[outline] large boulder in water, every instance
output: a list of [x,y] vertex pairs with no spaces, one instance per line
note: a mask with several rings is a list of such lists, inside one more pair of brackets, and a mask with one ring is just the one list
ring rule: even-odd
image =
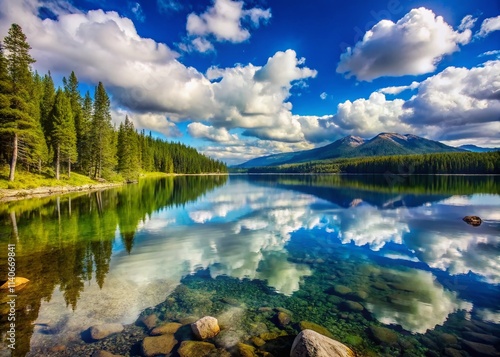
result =
[[482,221],[480,217],[476,216],[465,216],[462,220],[469,224],[473,226],[477,226],[481,225]]
[[210,316],[206,316],[202,318],[191,324],[191,329],[198,339],[202,340],[214,337],[220,332],[220,328],[218,324],[218,320],[215,318]]
[[355,353],[350,348],[339,342],[311,330],[303,330],[298,334],[293,343],[292,348],[290,353],[290,357],[355,357]]
[[158,336],[150,337],[146,337],[142,342],[142,351],[144,356],[149,357],[160,355],[165,355],[169,354],[177,343],[178,342],[172,334],[167,334]]
[[91,327],[90,330],[90,335],[93,340],[100,340],[105,338],[113,334],[122,332],[124,329],[123,325],[122,325],[118,323],[107,323],[109,324],[96,325]]

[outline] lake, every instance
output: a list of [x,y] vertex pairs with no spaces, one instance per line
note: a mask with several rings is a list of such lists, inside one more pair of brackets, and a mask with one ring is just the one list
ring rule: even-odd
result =
[[[139,183],[103,191],[25,200],[0,204],[0,274],[6,280],[8,243],[16,245],[16,275],[31,281],[16,291],[16,348],[13,356],[89,356],[92,349],[103,348],[120,354],[137,355],[137,345],[147,334],[139,319],[155,313],[160,322],[179,321],[185,323],[207,315],[216,316],[223,330],[216,344],[230,350],[238,341],[252,345],[275,356],[288,356],[291,342],[302,326],[320,325],[333,337],[364,356],[498,356],[500,352],[500,177],[428,176],[389,175],[372,176],[308,175],[234,175],[228,176],[184,176],[143,180]],[[88,342],[84,333],[90,326],[104,322],[117,322],[127,325],[124,333],[99,342]],[[2,291],[0,328],[3,334],[9,329],[7,295]],[[484,222],[476,228],[461,219],[467,215],[479,215]],[[0,355],[11,356],[5,341],[0,347]],[[290,318],[291,322],[276,319],[279,312]]]

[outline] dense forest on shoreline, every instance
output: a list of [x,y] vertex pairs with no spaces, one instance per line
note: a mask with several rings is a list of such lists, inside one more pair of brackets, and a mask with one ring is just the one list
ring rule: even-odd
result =
[[82,98],[77,77],[73,71],[67,79],[63,77],[63,88],[56,89],[50,72],[44,75],[32,71],[31,66],[36,60],[28,53],[31,48],[20,26],[13,24],[3,42],[0,42],[0,166],[9,165],[9,181],[14,181],[16,171],[20,166],[23,170],[47,175],[59,180],[62,170],[70,177],[72,169],[96,180],[136,180],[141,171],[190,174],[227,172],[226,164],[200,154],[195,149],[179,143],[170,143],[154,137],[144,131],[137,132],[131,120],[127,116],[117,129],[112,123],[110,111],[110,99],[101,81],[97,84],[93,99],[88,91]]
[[[495,152],[477,153],[470,152],[462,153],[445,153],[385,156],[354,158],[347,158],[332,160],[325,160],[309,162],[301,164],[296,164],[251,168],[244,171],[250,173],[352,173],[405,175],[420,174],[500,174],[500,150]],[[241,172],[244,170],[236,170],[235,171]]]

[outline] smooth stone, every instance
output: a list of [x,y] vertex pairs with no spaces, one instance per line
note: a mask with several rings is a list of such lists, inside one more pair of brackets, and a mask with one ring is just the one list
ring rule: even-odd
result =
[[259,335],[260,338],[266,341],[274,340],[281,336],[287,335],[286,334],[285,330],[280,332],[273,332],[263,333]]
[[329,330],[322,326],[308,321],[302,321],[299,323],[299,327],[301,331],[306,330],[311,330],[316,332],[320,334],[333,339],[333,335]]
[[345,310],[349,311],[360,312],[364,310],[364,307],[360,303],[352,301],[346,301],[341,304],[341,307]]
[[0,286],[0,289],[8,289],[9,287],[17,287],[21,285],[25,284],[30,281],[30,280],[23,277],[16,276],[14,279],[14,284],[10,283],[12,284],[9,286],[9,281],[6,282]]
[[227,330],[222,330],[215,338],[214,340],[217,347],[228,349],[231,349],[239,343],[241,339],[241,333],[238,332],[234,330],[230,330],[226,329]]
[[259,347],[263,346],[263,345],[267,342],[259,337],[255,336],[251,338],[252,343],[256,346]]
[[178,353],[180,357],[204,357],[210,354],[210,353],[217,348],[213,344],[205,342],[195,341],[183,341],[178,349]]
[[238,343],[236,347],[237,349],[237,355],[240,357],[257,357],[256,351],[255,347],[242,343]]
[[469,224],[473,226],[477,226],[481,225],[482,221],[480,217],[476,216],[465,216],[462,220]]
[[493,356],[497,357],[500,355],[497,352],[496,348],[490,345],[464,340],[462,340],[462,343],[465,349],[475,356],[480,357],[493,357]]
[[144,356],[149,357],[158,355],[162,355],[169,354],[177,343],[177,341],[172,333],[171,334],[163,335],[151,337],[145,337],[142,343],[142,351]]
[[176,333],[182,325],[182,324],[174,322],[170,322],[154,328],[150,333],[151,335],[155,335],[172,334]]
[[150,330],[154,328],[157,324],[158,319],[156,314],[152,314],[148,316],[142,318],[141,321],[148,330]]
[[393,345],[397,344],[398,340],[398,335],[393,331],[387,328],[376,326],[371,326],[369,329],[371,333],[377,342],[382,344]]
[[122,355],[118,355],[111,353],[107,351],[99,350],[101,351],[95,351],[92,355],[92,357],[122,357]]
[[350,294],[349,293],[349,298],[353,299],[354,300],[363,301],[367,299],[368,295],[369,294],[364,291],[356,291],[358,292],[354,292]]
[[202,318],[191,324],[191,328],[193,332],[197,338],[202,340],[214,337],[220,332],[220,328],[218,322],[216,318],[210,316],[206,316]]
[[105,338],[116,333],[118,333],[122,332],[124,328],[122,324],[116,323],[107,323],[109,324],[104,324],[92,326],[90,329],[90,334],[92,339],[95,340],[100,340]]
[[278,324],[283,327],[289,324],[291,320],[290,315],[284,312],[278,312],[277,316]]
[[66,350],[66,346],[62,345],[57,345],[55,346],[51,348],[50,347],[50,351],[55,353],[64,351]]
[[293,343],[290,354],[290,357],[355,357],[355,353],[350,348],[339,342],[311,330],[303,330],[298,334]]
[[352,292],[352,291],[349,287],[342,285],[335,285],[333,288],[334,292],[340,295],[346,295]]

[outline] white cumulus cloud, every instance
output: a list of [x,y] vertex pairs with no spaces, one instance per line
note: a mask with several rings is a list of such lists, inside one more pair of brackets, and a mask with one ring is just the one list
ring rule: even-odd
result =
[[[449,67],[442,72],[428,78],[419,85],[418,93],[403,106],[409,110],[409,115],[405,116],[405,121],[415,127],[432,126],[441,132],[440,138],[454,139],[465,136],[472,137],[497,135],[498,129],[494,134],[490,131],[485,131],[485,125],[498,126],[500,114],[500,61],[489,61],[480,66],[469,69],[465,68]],[[468,134],[464,136],[464,129]]]
[[476,33],[476,36],[480,37],[484,37],[488,35],[489,33],[500,30],[500,15],[496,17],[487,18],[482,22],[481,27],[478,33]]
[[386,94],[396,95],[406,90],[412,90],[417,89],[420,83],[415,81],[413,81],[410,85],[402,86],[394,86],[382,88],[378,90],[378,92]]
[[381,76],[392,76],[415,75],[427,73],[434,71],[437,64],[444,55],[450,54],[459,50],[459,45],[467,44],[471,37],[471,30],[467,27],[461,32],[456,31],[444,21],[443,17],[435,15],[431,10],[422,7],[417,9],[413,9],[402,18],[395,23],[389,20],[382,20],[366,32],[362,40],[342,54],[337,69],[337,73],[344,73],[350,76],[354,76],[359,80],[370,81]]
[[404,108],[405,101],[401,99],[387,100],[384,94],[377,92],[373,92],[368,99],[361,98],[352,102],[349,100],[339,104],[337,108],[337,113],[334,120],[336,124],[342,128],[345,132],[354,133],[363,137],[370,137],[384,131],[403,132],[407,133],[413,131],[409,125],[404,123],[399,119],[410,110]]
[[250,36],[249,29],[243,26],[243,21],[248,20],[252,26],[257,27],[263,22],[268,21],[271,17],[271,13],[270,9],[253,8],[246,10],[243,9],[244,1],[220,0],[214,0],[214,4],[203,13],[199,15],[194,13],[188,15],[186,27],[189,36],[200,38],[213,37],[218,42],[227,41],[237,43],[247,40]]
[[238,140],[238,136],[234,134],[230,134],[225,128],[217,128],[210,126],[205,125],[201,123],[195,122],[196,123],[191,123],[187,126],[189,134],[194,137],[199,138],[203,138],[207,139],[211,141],[225,143]]

